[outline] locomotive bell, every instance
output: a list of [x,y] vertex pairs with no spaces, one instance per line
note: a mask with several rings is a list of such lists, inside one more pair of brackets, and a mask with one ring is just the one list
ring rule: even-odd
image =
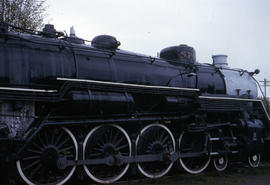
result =
[[182,63],[188,63],[192,64],[196,62],[196,54],[195,50],[191,47],[187,45],[183,44],[182,44],[178,46],[174,46],[166,48],[162,50],[161,50],[160,54],[160,58],[162,58],[171,61],[176,61]]

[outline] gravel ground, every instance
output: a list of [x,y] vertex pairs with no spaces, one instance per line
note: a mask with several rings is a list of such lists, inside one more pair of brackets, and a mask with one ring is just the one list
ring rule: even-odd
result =
[[[175,172],[168,176],[153,180],[141,177],[141,178],[137,177],[133,177],[129,180],[121,182],[116,183],[113,185],[270,185],[270,165],[267,166],[256,168],[237,166],[231,167],[225,171],[221,173],[214,170],[208,170],[202,174],[194,175],[190,175],[183,172]],[[89,177],[85,177],[85,181],[84,182],[73,179],[66,185],[97,185],[90,182]],[[2,180],[6,177],[3,172],[1,176],[0,184],[4,184],[6,185],[8,184]]]
[[270,185],[270,167],[260,167],[255,169],[253,168],[238,167],[236,168],[231,168],[226,171],[222,173],[217,172],[212,170],[199,175],[177,174],[170,176],[164,177],[160,179],[154,180],[142,179],[144,180],[131,180],[127,182],[117,183],[117,185]]

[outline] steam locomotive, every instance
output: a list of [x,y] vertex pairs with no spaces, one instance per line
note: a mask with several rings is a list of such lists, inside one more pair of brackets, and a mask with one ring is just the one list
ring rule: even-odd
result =
[[69,36],[55,30],[53,25],[48,25],[40,32],[25,31],[30,33],[11,32],[7,23],[0,23],[0,165],[14,167],[22,182],[28,184],[64,184],[71,178],[76,170],[84,173],[97,183],[107,184],[116,182],[126,174],[130,168],[136,168],[140,174],[149,178],[159,178],[167,174],[176,163],[189,173],[196,174],[205,170],[212,160],[216,170],[221,171],[225,170],[229,161],[245,161],[252,167],[257,167],[263,155],[265,156],[269,135],[269,117],[261,100],[257,99],[258,93],[256,81],[253,77],[259,70],[251,72],[241,69],[233,69],[228,66],[226,55],[213,55],[213,64],[197,63],[195,49],[186,45],[173,46],[161,50],[160,57],[152,57],[119,49],[120,42],[114,37],[107,35],[96,36],[89,45],[82,39],[77,37],[72,28]]

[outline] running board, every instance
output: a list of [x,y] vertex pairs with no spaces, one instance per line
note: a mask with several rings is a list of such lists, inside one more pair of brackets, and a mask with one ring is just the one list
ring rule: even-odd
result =
[[238,151],[225,151],[223,152],[211,152],[210,155],[213,156],[221,155],[226,154],[236,154],[240,152]]
[[[228,138],[210,138],[210,141],[215,141],[224,140]],[[236,140],[238,138],[236,137],[231,137],[229,138],[228,139]]]

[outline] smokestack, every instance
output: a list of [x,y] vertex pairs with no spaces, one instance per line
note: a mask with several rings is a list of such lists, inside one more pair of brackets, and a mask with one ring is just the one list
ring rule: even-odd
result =
[[212,57],[213,61],[213,65],[216,67],[221,68],[228,68],[227,57],[229,56],[225,55],[213,55]]

